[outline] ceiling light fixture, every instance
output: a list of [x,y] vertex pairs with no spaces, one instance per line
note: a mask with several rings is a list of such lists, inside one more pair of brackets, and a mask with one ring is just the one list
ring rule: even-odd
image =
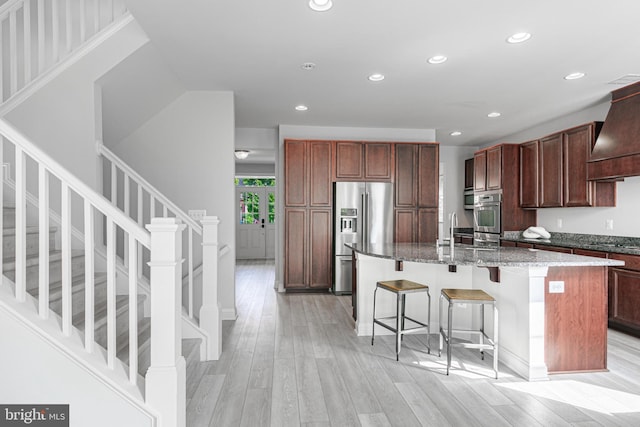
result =
[[307,111],[308,109],[309,108],[305,105],[297,105],[295,108],[295,110],[300,111]]
[[433,64],[439,64],[444,63],[448,59],[446,56],[442,55],[436,55],[428,59],[428,63]]
[[368,80],[375,82],[381,81],[385,79],[385,77],[383,74],[379,73],[375,73],[368,76]]
[[531,38],[531,34],[526,32],[521,32],[519,33],[513,34],[513,35],[508,38],[507,37],[507,42],[513,44],[521,43],[526,41],[530,39]]
[[487,115],[489,118],[493,118],[500,117],[501,115],[501,113],[497,112],[492,112]]
[[312,10],[321,12],[329,10],[333,5],[332,0],[310,0],[309,2],[309,6]]
[[234,153],[235,157],[240,160],[246,159],[248,156],[250,152],[249,150],[235,150]]
[[449,134],[452,136],[458,136],[462,135],[462,132],[460,131],[454,131]]
[[563,78],[566,80],[574,80],[582,78],[585,76],[585,73],[579,72],[576,72],[569,74]]

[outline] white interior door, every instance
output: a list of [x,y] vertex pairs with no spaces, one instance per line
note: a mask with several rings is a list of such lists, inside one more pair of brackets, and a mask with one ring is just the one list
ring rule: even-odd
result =
[[271,187],[236,187],[237,210],[236,239],[236,255],[238,259],[255,259],[274,258],[275,254],[275,189]]

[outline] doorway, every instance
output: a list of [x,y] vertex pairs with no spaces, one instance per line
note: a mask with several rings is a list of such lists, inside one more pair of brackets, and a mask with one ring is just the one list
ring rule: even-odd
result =
[[275,216],[276,212],[275,195],[276,190],[275,183],[275,178],[236,178],[236,216],[237,220],[236,229],[236,259],[275,259]]

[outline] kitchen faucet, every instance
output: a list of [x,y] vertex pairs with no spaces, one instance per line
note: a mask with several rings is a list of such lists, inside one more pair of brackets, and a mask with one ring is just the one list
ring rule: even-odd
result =
[[456,212],[455,211],[451,213],[450,220],[450,248],[451,252],[453,252],[454,246],[454,227],[457,227],[458,225]]

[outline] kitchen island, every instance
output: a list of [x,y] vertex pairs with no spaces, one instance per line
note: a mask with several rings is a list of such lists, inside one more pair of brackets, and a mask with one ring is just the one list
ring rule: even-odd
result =
[[[350,244],[356,258],[356,334],[371,336],[373,293],[377,281],[405,279],[428,285],[432,299],[431,331],[434,345],[437,341],[438,321],[438,299],[442,288],[463,288],[482,289],[497,300],[499,319],[500,362],[528,380],[548,379],[548,373],[606,370],[607,338],[607,293],[605,275],[607,266],[623,265],[621,261],[531,249],[504,247],[478,247],[457,244],[454,248],[432,244],[404,244],[366,245]],[[426,298],[407,297],[407,313],[419,320],[426,321]],[[393,294],[381,292],[378,297],[377,316],[395,315],[395,300]],[[478,314],[473,315],[469,306],[456,312],[453,328],[468,328],[471,322],[477,322]],[[494,331],[487,325],[489,336]]]

